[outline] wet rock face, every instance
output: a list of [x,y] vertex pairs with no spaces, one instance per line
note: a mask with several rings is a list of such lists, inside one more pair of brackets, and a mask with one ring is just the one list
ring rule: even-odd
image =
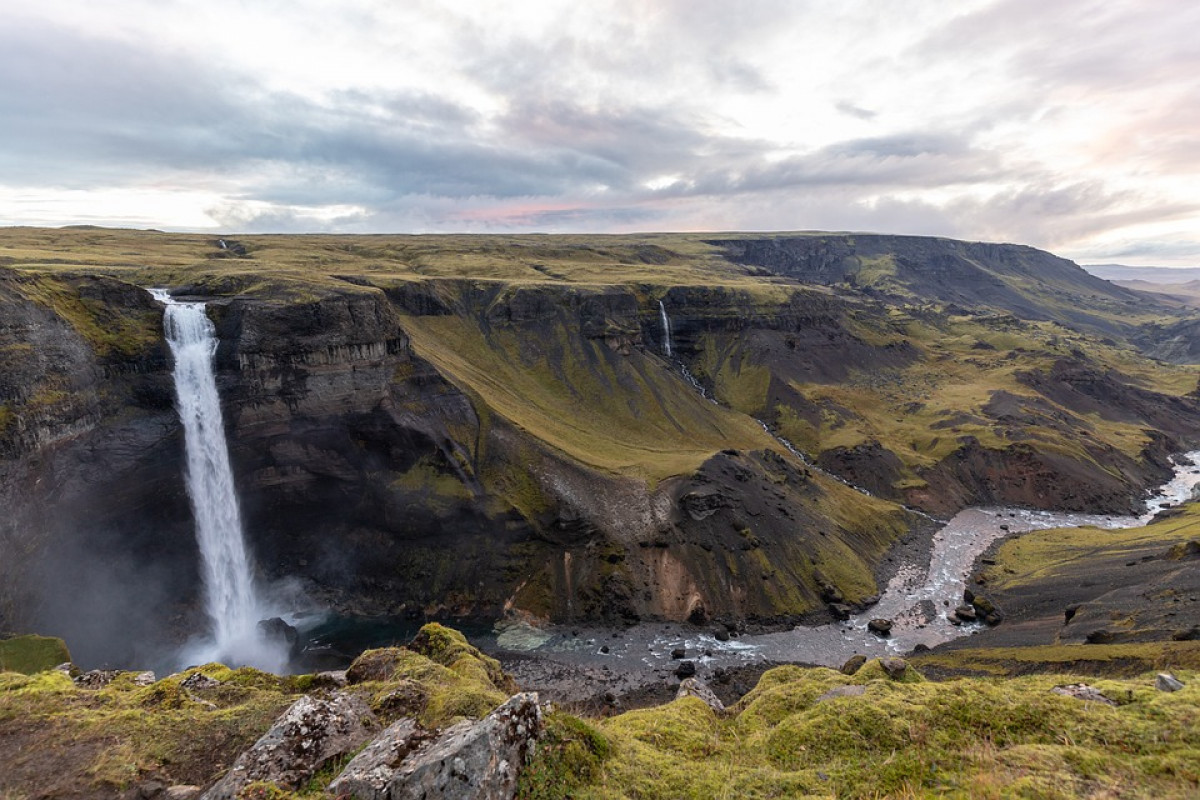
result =
[[336,757],[353,751],[371,738],[374,718],[365,701],[350,693],[336,693],[329,699],[318,699],[311,696],[302,697],[286,710],[257,742],[237,759],[227,774],[203,794],[202,800],[233,800],[244,786],[255,781],[270,781],[283,788],[296,790],[327,762]]
[[0,509],[0,550],[0,629],[39,630],[67,637],[81,664],[133,664],[113,634],[151,646],[167,635],[148,607],[174,615],[173,596],[197,589],[196,554],[189,527],[180,523],[189,513],[181,472],[182,441],[175,416],[169,358],[161,333],[161,310],[144,290],[111,278],[64,274],[37,277],[0,269]]

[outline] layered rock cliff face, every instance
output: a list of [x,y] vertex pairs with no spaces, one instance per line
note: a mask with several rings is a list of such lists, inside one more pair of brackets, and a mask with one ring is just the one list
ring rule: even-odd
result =
[[[306,594],[348,613],[493,618],[513,608],[554,620],[737,619],[780,621],[823,612],[829,596],[862,603],[878,591],[878,572],[896,542],[927,523],[900,503],[943,514],[979,501],[1104,511],[1125,511],[1166,472],[1165,454],[1197,441],[1195,374],[1143,360],[1121,344],[1099,344],[1082,331],[986,309],[903,302],[847,286],[845,270],[813,287],[728,264],[729,280],[659,284],[637,277],[612,281],[514,280],[346,270],[311,281],[217,271],[189,273],[185,291],[206,297],[220,338],[218,377],[247,532],[264,580],[295,579]],[[182,475],[182,447],[159,311],[146,292],[121,277],[58,271],[0,272],[0,381],[0,501],[12,511],[0,525],[6,555],[3,627],[36,627],[65,634],[79,657],[128,660],[112,633],[175,636],[195,625],[196,557]],[[776,268],[754,239],[740,245],[741,260]],[[671,321],[672,356],[667,359],[659,303]],[[761,424],[807,453],[816,467],[797,457]],[[651,254],[668,266],[683,259],[656,245]],[[866,487],[875,498],[846,487],[838,477]]]

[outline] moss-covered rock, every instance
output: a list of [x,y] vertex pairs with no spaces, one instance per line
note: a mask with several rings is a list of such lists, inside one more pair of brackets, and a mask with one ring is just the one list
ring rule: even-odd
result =
[[71,661],[71,656],[64,641],[60,638],[34,635],[24,635],[0,640],[0,672],[4,671],[31,674],[51,669],[61,664]]

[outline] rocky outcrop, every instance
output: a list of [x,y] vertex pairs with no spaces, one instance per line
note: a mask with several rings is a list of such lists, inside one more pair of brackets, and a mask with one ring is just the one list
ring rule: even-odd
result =
[[365,702],[358,696],[348,693],[337,693],[328,699],[303,696],[287,709],[255,744],[237,759],[227,774],[202,795],[202,800],[233,800],[242,788],[254,781],[271,782],[282,788],[297,789],[331,759],[352,752],[371,738],[374,717]]
[[434,736],[422,732],[408,719],[394,724],[351,761],[328,788],[329,794],[364,800],[506,800],[515,796],[519,772],[534,750],[543,725],[536,694],[525,693],[515,695],[482,720],[461,722]]

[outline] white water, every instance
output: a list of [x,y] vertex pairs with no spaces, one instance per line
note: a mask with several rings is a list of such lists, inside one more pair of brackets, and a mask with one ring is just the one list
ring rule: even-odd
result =
[[662,300],[659,300],[660,316],[663,332],[663,351],[665,356],[672,357],[671,331],[669,318]]
[[203,303],[174,301],[165,290],[151,289],[152,296],[165,304],[164,329],[174,360],[174,378],[178,412],[185,432],[186,482],[193,511],[200,554],[206,611],[211,623],[211,637],[193,642],[186,650],[184,660],[195,662],[218,660],[237,665],[250,664],[265,669],[278,670],[285,660],[282,652],[260,637],[256,623],[267,615],[258,598],[253,577],[253,564],[244,539],[213,366],[217,343],[214,326],[208,318]]

